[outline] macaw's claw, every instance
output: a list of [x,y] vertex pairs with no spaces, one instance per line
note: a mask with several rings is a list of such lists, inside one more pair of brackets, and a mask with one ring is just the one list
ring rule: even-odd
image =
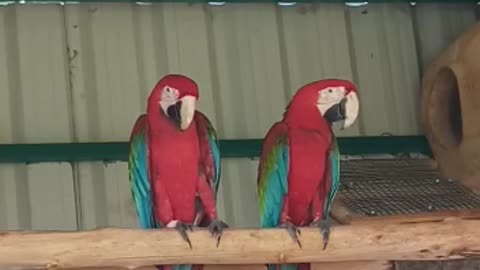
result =
[[217,239],[217,243],[216,246],[218,247],[223,233],[223,229],[230,227],[224,222],[218,219],[216,219],[209,224],[208,229],[209,231],[212,235],[214,237]]
[[180,234],[183,240],[187,242],[190,248],[192,248],[192,245],[187,233],[187,230],[193,231],[192,225],[181,222],[177,222],[175,226],[175,228]]
[[323,250],[325,250],[327,246],[329,241],[330,229],[330,221],[328,218],[324,220],[319,220],[311,223],[311,226],[318,227],[319,227],[323,236],[323,241],[324,245]]
[[299,242],[298,236],[301,235],[301,232],[299,228],[290,222],[286,222],[282,224],[281,223],[280,228],[285,228],[288,232],[292,239],[298,244],[301,249],[302,247],[300,240]]

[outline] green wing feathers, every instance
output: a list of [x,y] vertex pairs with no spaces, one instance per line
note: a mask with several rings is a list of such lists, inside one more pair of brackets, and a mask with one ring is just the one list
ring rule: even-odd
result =
[[340,184],[340,154],[338,146],[337,140],[334,134],[332,134],[332,146],[329,153],[329,163],[331,170],[331,181],[330,190],[329,190],[324,209],[323,219],[326,219],[329,213],[331,208],[331,204],[332,204],[338,191]]
[[214,192],[216,201],[220,182],[221,166],[221,162],[220,149],[218,140],[216,132],[213,126],[210,121],[202,112],[196,111],[195,116],[195,121],[196,121],[200,147],[202,163],[204,167],[204,170],[211,186]]

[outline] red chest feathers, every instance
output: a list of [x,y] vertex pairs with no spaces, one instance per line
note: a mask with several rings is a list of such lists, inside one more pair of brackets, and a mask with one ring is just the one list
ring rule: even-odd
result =
[[311,131],[299,130],[289,130],[290,148],[290,165],[288,189],[289,197],[292,203],[304,205],[308,206],[312,200],[314,193],[323,179],[326,161],[327,153],[330,143],[330,136]]
[[150,142],[150,155],[152,168],[154,172],[165,185],[170,192],[174,192],[178,190],[185,190],[192,186],[196,186],[196,182],[198,178],[198,169],[200,156],[198,139],[195,126],[193,124],[190,128],[183,132],[173,129],[163,129],[158,132],[152,132]]

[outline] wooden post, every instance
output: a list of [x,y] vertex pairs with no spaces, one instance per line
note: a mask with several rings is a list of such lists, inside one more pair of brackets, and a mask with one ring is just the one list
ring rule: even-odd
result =
[[353,261],[429,260],[437,260],[461,258],[480,255],[480,220],[464,220],[454,219],[441,222],[406,224],[356,224],[333,227],[328,248],[322,252],[322,237],[317,228],[303,228],[300,238],[302,245],[301,250],[291,239],[284,229],[234,229],[226,230],[218,249],[215,241],[206,230],[197,230],[190,234],[192,249],[183,241],[175,230],[166,229],[161,230],[106,229],[78,232],[46,232],[42,233],[8,232],[0,233],[0,268],[9,267],[40,268],[131,267],[159,264],[251,264],[308,262],[315,263]]

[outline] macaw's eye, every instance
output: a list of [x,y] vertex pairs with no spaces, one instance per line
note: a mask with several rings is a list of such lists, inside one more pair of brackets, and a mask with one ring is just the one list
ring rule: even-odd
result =
[[328,92],[331,93],[334,91],[332,89],[328,89]]
[[171,92],[171,88],[167,87],[166,86],[165,90],[168,94],[169,93]]

